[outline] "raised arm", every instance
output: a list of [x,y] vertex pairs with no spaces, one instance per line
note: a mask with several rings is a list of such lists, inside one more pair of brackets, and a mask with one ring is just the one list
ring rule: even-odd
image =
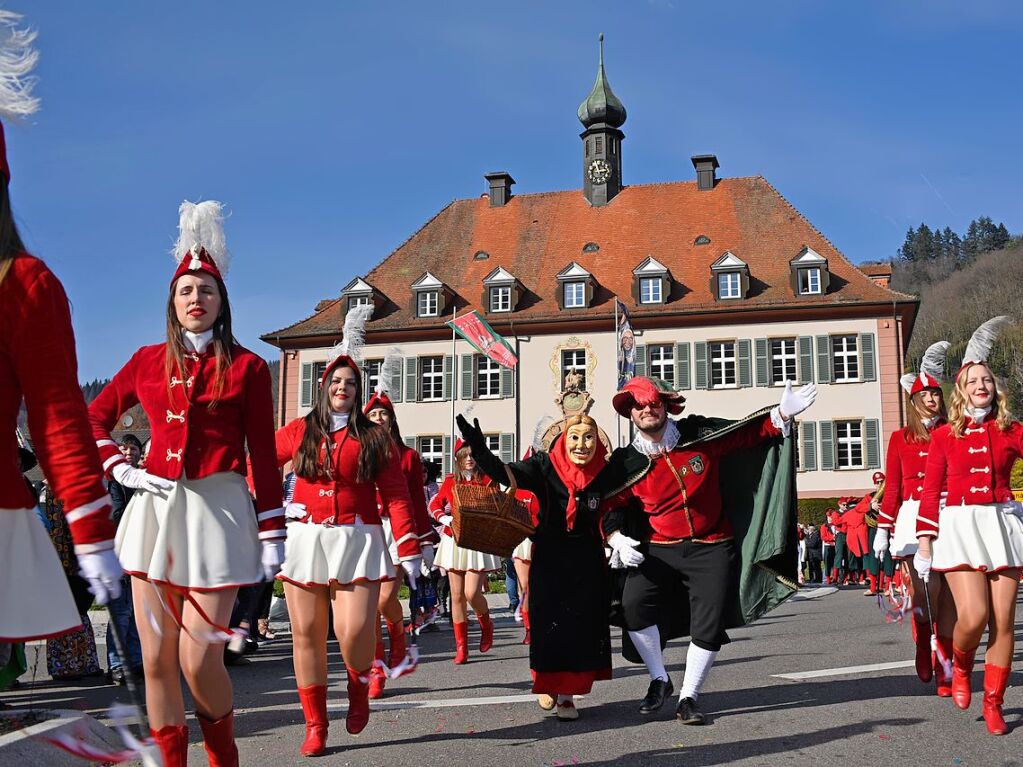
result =
[[505,464],[486,447],[485,438],[476,420],[472,426],[459,414],[457,421],[463,439],[471,449],[473,457],[482,472],[488,475],[493,481],[502,485],[508,485],[508,478],[504,467],[510,469],[518,486],[536,495],[540,495],[547,481],[542,470],[543,459],[537,454],[524,461],[515,461]]

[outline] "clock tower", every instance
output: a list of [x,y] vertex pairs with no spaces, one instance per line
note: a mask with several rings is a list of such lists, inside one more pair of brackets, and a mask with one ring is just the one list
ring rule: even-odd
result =
[[583,156],[584,194],[591,205],[601,206],[610,202],[623,187],[622,177],[621,144],[625,134],[619,129],[626,119],[625,107],[612,91],[606,77],[603,60],[603,34],[599,36],[600,50],[597,78],[589,95],[580,106],[577,115],[585,129],[580,135],[583,142]]

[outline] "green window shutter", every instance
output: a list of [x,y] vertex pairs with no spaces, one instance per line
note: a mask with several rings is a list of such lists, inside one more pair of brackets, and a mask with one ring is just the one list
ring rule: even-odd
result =
[[816,423],[811,421],[804,421],[799,423],[800,435],[799,445],[800,457],[800,465],[803,470],[811,471],[817,469]]
[[501,367],[501,396],[504,398],[509,398],[514,396],[515,382],[515,370],[505,367]]
[[737,355],[738,373],[737,378],[739,387],[749,387],[753,385],[751,366],[751,343],[750,339],[739,339],[737,342]]
[[769,371],[769,343],[767,339],[755,339],[755,362],[756,386],[770,386]]
[[311,407],[312,403],[313,385],[313,363],[303,363],[301,366],[301,380],[300,403],[301,407]]
[[403,441],[406,446],[414,450],[416,449],[417,445],[417,441],[416,437],[412,436],[403,436]]
[[829,421],[823,421],[819,423],[820,429],[820,466],[822,470],[835,470],[835,464],[834,423]]
[[443,362],[443,383],[442,398],[446,401],[454,399],[454,355],[444,355]]
[[501,433],[499,437],[500,458],[503,462],[508,463],[515,460],[514,449],[514,434]]
[[859,339],[861,362],[861,379],[864,381],[876,381],[875,335],[871,333],[860,333]]
[[694,342],[695,376],[695,382],[694,387],[697,389],[708,389],[708,346],[706,342]]
[[388,395],[393,402],[401,402],[403,398],[402,374],[403,370],[402,361],[399,360],[391,379],[388,383],[389,387]]
[[635,350],[635,376],[639,377],[643,377],[647,376],[647,351],[645,345],[636,345]]
[[691,388],[690,379],[690,344],[687,342],[683,343],[679,343],[675,345],[675,382],[676,388],[683,390],[687,390]]
[[878,419],[866,419],[864,423],[865,438],[866,444],[866,457],[868,469],[879,469],[881,465],[880,436]]
[[405,376],[405,401],[410,402],[418,402],[418,391],[419,387],[418,374],[418,358],[414,357],[409,357],[404,360]]
[[474,396],[474,378],[475,374],[474,355],[470,354],[464,354],[460,356],[461,373],[460,378],[460,395],[461,399],[472,399]]
[[799,336],[798,341],[799,367],[799,381],[804,384],[814,382],[813,338],[809,336]]
[[817,380],[821,383],[830,383],[832,379],[832,355],[831,340],[830,336],[824,335],[816,337],[817,355]]
[[443,439],[444,451],[442,464],[443,468],[443,472],[445,475],[453,473],[453,468],[452,443],[450,435],[445,435]]

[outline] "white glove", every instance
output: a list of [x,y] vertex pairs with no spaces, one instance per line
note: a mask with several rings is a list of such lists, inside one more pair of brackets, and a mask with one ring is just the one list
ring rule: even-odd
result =
[[307,517],[306,504],[290,502],[285,506],[285,517],[289,520],[303,520]]
[[880,561],[889,547],[889,531],[886,529],[878,528],[873,543],[873,551],[875,555]]
[[443,514],[438,519],[439,523],[444,526],[450,528],[453,523],[453,518],[451,515]]
[[114,479],[123,486],[130,488],[158,494],[168,492],[174,487],[174,482],[151,474],[142,469],[133,468],[126,463],[119,463],[110,470]]
[[612,550],[609,560],[609,564],[610,568],[615,570],[620,569],[624,569],[625,567],[622,563],[620,555],[617,550],[613,549]]
[[784,389],[779,406],[783,418],[787,420],[799,415],[813,404],[817,396],[815,384],[807,384],[796,391],[792,390],[791,381],[786,380]]
[[416,581],[421,567],[424,561],[422,557],[417,557],[407,560],[403,560],[401,563],[402,568],[405,572],[409,583],[409,587],[414,590],[416,586]]
[[931,570],[932,560],[931,558],[922,556],[919,550],[915,553],[913,560],[914,567],[919,577],[924,583],[928,583]]
[[435,547],[431,544],[423,544],[421,547],[421,552],[423,559],[423,573],[427,575],[433,567],[435,558]]
[[272,581],[277,573],[281,570],[281,566],[284,560],[285,546],[283,539],[274,539],[262,541],[262,551],[261,562],[263,569],[264,577],[266,581]]
[[608,544],[618,555],[622,564],[626,567],[635,567],[642,563],[645,559],[644,555],[638,551],[639,541],[628,537],[616,531],[607,540]]
[[117,556],[112,548],[97,552],[78,555],[81,576],[90,582],[90,589],[99,605],[106,605],[111,599],[116,599],[121,595],[123,571]]

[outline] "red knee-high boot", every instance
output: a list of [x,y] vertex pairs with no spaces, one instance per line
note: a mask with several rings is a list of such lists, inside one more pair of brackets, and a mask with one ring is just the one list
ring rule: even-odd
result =
[[523,620],[523,624],[525,632],[522,644],[527,645],[531,644],[531,626],[529,613],[528,609],[523,609],[521,613]]
[[327,701],[326,703],[327,687],[320,685],[312,685],[306,687],[298,688],[299,695],[305,721],[306,731],[305,738],[299,752],[303,756],[318,756],[324,754],[328,732]]
[[467,663],[469,655],[468,646],[468,623],[464,621],[459,623],[453,623],[453,627],[456,646],[456,655],[453,662],[456,664],[463,664]]
[[[947,677],[939,658],[936,657],[934,664],[936,679],[936,693],[938,697],[948,698],[952,696],[951,677],[950,673]],[[947,662],[951,664],[953,655],[952,637],[937,635],[937,644],[941,654]]]
[[479,648],[481,653],[486,653],[492,648],[493,642],[493,623],[489,613],[478,614],[478,618],[481,630],[481,636]]
[[392,622],[385,619],[389,639],[390,647],[388,666],[393,669],[399,665],[406,657],[407,651],[403,620]]
[[953,660],[952,697],[957,707],[964,710],[969,707],[971,700],[971,676],[974,666],[976,648],[966,651],[953,646]]
[[996,735],[1005,735],[1008,731],[1008,727],[1002,715],[1002,707],[1004,699],[1004,694],[1010,674],[1010,668],[986,664],[984,680],[983,715],[989,733]]
[[915,666],[918,677],[922,682],[930,682],[933,676],[933,662],[930,644],[931,632],[931,627],[929,623],[920,623],[914,620],[911,625],[916,648],[915,659]]
[[188,731],[187,725],[169,725],[157,730],[150,730],[151,734],[158,746],[161,754],[164,767],[187,767]]
[[[382,697],[384,691],[386,680],[386,676],[382,668],[375,662],[369,672],[369,685],[368,692],[369,698],[374,699]],[[385,662],[385,650],[382,640],[377,642],[375,657],[377,661]]]
[[357,672],[350,667],[346,667],[348,676],[347,688],[348,692],[348,710],[346,718],[346,730],[351,734],[358,734],[364,729],[368,722],[369,714],[368,694],[369,690],[368,682],[369,668],[362,672]]
[[237,747],[235,742],[233,725],[234,715],[233,710],[215,721],[202,714],[197,712],[210,767],[239,767],[239,757]]

